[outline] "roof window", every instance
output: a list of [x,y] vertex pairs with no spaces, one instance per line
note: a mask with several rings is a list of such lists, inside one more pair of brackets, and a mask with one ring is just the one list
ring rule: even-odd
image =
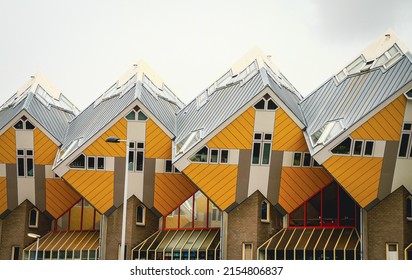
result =
[[402,54],[400,50],[396,44],[395,44],[385,52],[379,57],[376,60],[374,67],[378,67],[383,65],[385,69],[386,69],[393,65],[402,55]]
[[332,139],[342,131],[343,131],[343,126],[339,120],[334,121],[328,122],[311,135],[311,137],[312,145],[315,146],[321,144],[325,144],[328,142]]
[[189,148],[194,145],[197,141],[201,139],[201,130],[195,130],[197,131],[193,131],[187,136],[182,140],[176,144],[176,154],[187,151],[188,149]]

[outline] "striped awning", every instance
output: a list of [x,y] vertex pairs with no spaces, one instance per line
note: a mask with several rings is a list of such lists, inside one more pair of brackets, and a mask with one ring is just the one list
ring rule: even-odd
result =
[[220,258],[220,231],[217,229],[205,229],[203,230],[176,230],[158,231],[135,247],[132,251],[132,259],[165,260],[205,260],[210,259],[215,260]]
[[[69,259],[79,259],[86,260],[98,258],[99,240],[99,231],[65,231],[63,232],[51,232],[40,238],[38,252],[38,259],[45,259],[43,260],[56,259],[62,260]],[[24,259],[35,259],[36,247],[36,241],[24,249]]]
[[259,259],[274,260],[327,260],[331,259],[336,260],[355,260],[360,258],[360,238],[356,228],[289,228],[287,229],[282,229],[258,248]]

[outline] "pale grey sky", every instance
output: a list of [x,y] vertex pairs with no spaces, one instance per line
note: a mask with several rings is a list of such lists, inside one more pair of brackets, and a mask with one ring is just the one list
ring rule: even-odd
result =
[[272,61],[303,95],[307,95],[361,52],[366,46],[391,27],[408,47],[412,49],[412,1],[408,0],[339,0],[335,1],[321,0],[294,1],[280,0],[239,0],[235,1],[209,0],[140,1],[124,0],[58,1],[54,0],[18,1],[0,0],[0,105],[12,96],[34,73],[42,72],[73,102],[83,110],[135,63],[141,59],[145,60],[159,75],[163,80],[184,102],[188,102],[208,86],[251,48],[258,46],[266,53],[272,56]]

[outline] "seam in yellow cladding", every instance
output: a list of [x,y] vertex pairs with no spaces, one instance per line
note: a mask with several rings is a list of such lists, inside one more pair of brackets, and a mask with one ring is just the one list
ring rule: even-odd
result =
[[16,140],[15,129],[11,126],[9,129],[5,131],[1,136],[0,134],[0,163],[8,163],[12,164],[16,163]]
[[372,201],[377,198],[381,172],[383,160],[383,158],[361,157],[339,156],[333,156],[323,163],[325,167],[361,207],[365,207]]
[[52,179],[48,178],[50,179],[46,179],[46,211],[50,214],[55,218],[57,218],[64,214],[67,211],[82,197],[78,194],[64,181],[60,179]]
[[214,202],[214,204],[222,210],[225,210],[236,201],[236,188],[238,168],[237,165],[225,165],[203,164],[192,163],[185,169],[185,173],[199,188],[207,196]]
[[207,143],[208,148],[216,148],[239,149],[251,149],[252,145],[253,138],[254,124],[255,111],[252,106],[243,113],[222,130]]
[[185,201],[189,196],[194,194],[197,190],[197,187],[195,186],[187,179],[181,174],[172,174],[160,173],[155,175],[155,188],[154,207],[164,216],[168,214],[175,209]]
[[110,171],[70,170],[64,175],[64,179],[78,192],[96,208],[100,213],[104,213],[112,207],[114,202],[114,173]]
[[4,213],[7,209],[7,182],[5,177],[0,177],[0,215]]
[[333,180],[323,168],[306,168],[286,167],[282,167],[281,180],[279,195],[279,204],[289,213],[291,212],[324,187],[331,183]]
[[55,156],[57,152],[58,148],[58,146],[54,143],[38,128],[37,127],[34,131],[34,157],[35,157],[34,161],[36,164],[45,165],[49,165],[53,164]]
[[357,139],[383,140],[394,141],[399,141],[403,122],[406,105],[406,97],[402,95],[398,97],[398,98],[381,110],[353,132],[351,134],[352,138]]
[[278,109],[275,116],[274,135],[272,147],[273,150],[284,151],[298,151],[307,152],[308,148],[302,131],[299,127],[287,114],[283,109]]
[[122,118],[106,131],[96,140],[92,143],[84,150],[84,154],[88,156],[106,156],[121,157],[125,157],[126,149],[124,144],[117,145],[112,143],[108,143],[105,141],[108,137],[113,136],[117,137],[121,139],[126,139],[127,135],[127,121],[123,118]]
[[146,123],[146,139],[145,158],[172,158],[172,140],[159,126],[155,124],[153,120],[149,119]]

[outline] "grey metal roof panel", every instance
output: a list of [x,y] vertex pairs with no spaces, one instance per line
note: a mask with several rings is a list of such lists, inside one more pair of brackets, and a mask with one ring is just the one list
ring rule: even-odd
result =
[[337,119],[343,119],[348,128],[368,113],[381,104],[400,89],[404,85],[412,80],[412,62],[404,56],[388,69],[385,70],[381,67],[372,69],[372,70],[347,77],[343,82],[337,84],[334,77],[331,78],[319,88],[303,100],[300,104],[308,124],[307,133],[310,135],[323,126],[326,122]]
[[196,98],[177,114],[177,134],[175,143],[177,143],[183,139],[193,131],[199,129],[203,129],[203,135],[206,136],[240,109],[263,89],[265,86],[260,72],[244,83],[239,82],[229,86],[216,90],[213,94],[209,96],[208,102],[198,109],[197,110]]

